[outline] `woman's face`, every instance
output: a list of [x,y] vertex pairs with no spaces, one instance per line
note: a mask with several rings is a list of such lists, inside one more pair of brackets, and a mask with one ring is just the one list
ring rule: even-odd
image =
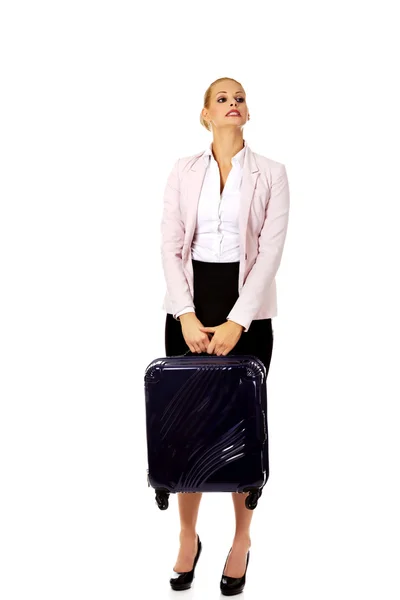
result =
[[[243,127],[246,123],[248,119],[248,111],[245,93],[239,84],[233,81],[225,80],[215,84],[212,88],[211,97],[209,109],[203,108],[203,116],[206,121],[211,121],[212,127]],[[239,111],[240,115],[236,116],[227,116],[227,113],[233,109]]]

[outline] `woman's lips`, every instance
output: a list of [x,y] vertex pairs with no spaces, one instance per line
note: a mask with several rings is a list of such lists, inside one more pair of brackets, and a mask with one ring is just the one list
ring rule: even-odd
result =
[[235,111],[234,114],[227,113],[226,115],[227,117],[232,116],[234,116],[239,117],[240,115],[241,114],[237,111]]

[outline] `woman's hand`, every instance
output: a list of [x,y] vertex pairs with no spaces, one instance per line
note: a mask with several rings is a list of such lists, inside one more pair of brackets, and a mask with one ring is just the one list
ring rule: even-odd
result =
[[179,318],[181,323],[183,338],[184,336],[185,341],[192,353],[197,353],[206,352],[210,341],[207,333],[203,333],[201,329],[203,325],[194,312],[182,314]]
[[239,340],[243,331],[244,327],[236,322],[229,320],[219,326],[211,327],[200,327],[200,331],[207,333],[212,333],[214,334],[210,342],[209,342],[207,351],[209,354],[214,353],[220,356],[220,355],[225,356],[232,350]]

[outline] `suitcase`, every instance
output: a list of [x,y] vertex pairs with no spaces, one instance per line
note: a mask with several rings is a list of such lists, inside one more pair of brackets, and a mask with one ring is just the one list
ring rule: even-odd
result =
[[185,354],[154,359],[147,367],[144,376],[148,468],[147,473],[148,485],[155,489],[157,506],[162,510],[168,509],[170,493],[183,492],[249,492],[245,502],[247,509],[254,510],[269,475],[266,375],[265,367],[261,360],[252,355],[233,355],[221,356],[189,352]]

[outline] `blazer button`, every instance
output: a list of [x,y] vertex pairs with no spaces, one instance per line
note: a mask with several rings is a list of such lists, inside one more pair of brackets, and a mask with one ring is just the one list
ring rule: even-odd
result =
[[245,260],[247,260],[247,252],[245,255]]

